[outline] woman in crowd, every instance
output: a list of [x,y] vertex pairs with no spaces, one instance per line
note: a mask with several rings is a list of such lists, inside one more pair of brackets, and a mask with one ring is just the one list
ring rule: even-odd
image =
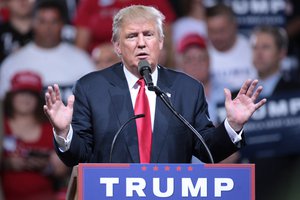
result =
[[67,173],[68,169],[58,158],[54,151],[53,142],[53,135],[51,125],[46,119],[42,110],[43,100],[41,95],[42,89],[42,83],[41,79],[38,75],[31,72],[21,72],[12,77],[11,84],[11,89],[7,94],[3,103],[4,109],[4,128],[3,151],[3,159],[1,175],[4,197],[6,200],[21,199],[39,200],[56,199],[55,194],[55,188],[58,178],[65,178]]

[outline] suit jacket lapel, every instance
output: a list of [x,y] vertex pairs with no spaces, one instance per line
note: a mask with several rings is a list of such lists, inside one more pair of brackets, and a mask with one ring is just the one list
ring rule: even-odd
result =
[[[151,162],[156,163],[158,162],[160,153],[164,144],[166,141],[167,136],[169,127],[170,119],[170,112],[169,110],[159,97],[157,95],[156,104],[155,115],[152,141],[152,145]],[[170,102],[174,102],[175,95],[175,91],[173,90],[172,89],[172,83],[170,78],[168,77],[163,68],[159,68],[158,73],[158,80],[157,85],[161,90],[170,95]]]
[[[112,102],[114,106],[115,112],[119,121],[120,126],[125,123],[128,119],[135,115],[134,114],[130,93],[128,87],[127,81],[123,71],[122,64],[121,66],[115,67],[113,69],[115,73],[113,74],[116,76],[112,76],[111,80],[111,86],[109,90],[111,96]],[[139,161],[138,140],[136,130],[136,126],[134,120],[127,125],[123,131],[124,137],[133,162],[137,163],[141,162]]]

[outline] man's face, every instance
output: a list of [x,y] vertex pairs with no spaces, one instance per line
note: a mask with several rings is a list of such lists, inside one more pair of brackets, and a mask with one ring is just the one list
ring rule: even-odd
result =
[[95,48],[92,52],[92,58],[96,65],[96,67],[99,71],[100,70],[104,69],[118,62],[120,62],[120,59],[114,51],[114,49],[112,43],[103,43]]
[[265,76],[268,74],[272,74],[275,71],[277,71],[280,64],[280,62],[283,56],[282,51],[279,50],[275,43],[275,41],[273,37],[269,34],[265,33],[257,33],[251,38],[253,53],[253,62],[255,67],[260,75]]
[[7,3],[10,14],[19,17],[29,17],[31,14],[35,0],[8,0]]
[[38,11],[37,12],[35,17],[34,18],[33,26],[34,30],[35,38],[35,42],[40,46],[46,48],[51,48],[56,46],[60,43],[61,39],[61,31],[63,27],[63,23],[62,18],[60,14],[56,9],[46,8]]
[[160,38],[159,32],[155,22],[150,20],[138,19],[129,21],[128,20],[124,21],[120,28],[119,35],[119,40],[114,43],[115,51],[121,56],[122,60],[129,71],[139,77],[138,68],[137,68],[139,61],[145,59],[150,63],[152,70],[155,68],[158,63],[159,55],[161,50],[163,46],[163,38]]
[[209,58],[207,50],[196,46],[192,46],[187,48],[184,52],[182,56],[182,62],[180,66],[182,69],[182,71],[188,74],[198,80],[204,83],[208,82],[209,76]]
[[208,34],[209,39],[215,48],[219,51],[226,51],[233,47],[236,37],[236,26],[234,22],[227,17],[223,16],[219,15],[221,16],[216,16],[208,18],[207,22]]

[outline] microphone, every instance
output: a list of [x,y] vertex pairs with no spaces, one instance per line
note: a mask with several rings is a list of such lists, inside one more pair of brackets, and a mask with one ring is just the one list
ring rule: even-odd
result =
[[149,62],[146,60],[141,60],[138,64],[138,70],[141,76],[143,76],[145,83],[147,86],[148,90],[153,91],[154,91],[154,86],[151,75],[151,68]]
[[203,145],[208,155],[209,159],[212,164],[214,164],[214,160],[210,150],[207,145],[204,139],[198,131],[184,118],[181,114],[177,112],[171,103],[168,97],[165,92],[164,92],[157,86],[153,86],[153,90],[156,94],[163,102],[172,113],[185,125],[188,129],[194,133],[201,142]]
[[149,91],[154,91],[159,98],[160,98],[170,111],[182,122],[188,129],[194,133],[201,142],[206,150],[208,156],[211,163],[214,163],[214,160],[210,150],[207,145],[204,139],[198,131],[185,119],[182,115],[177,112],[169,100],[168,96],[157,86],[154,86],[151,75],[151,68],[149,62],[146,60],[141,60],[138,64],[138,70],[140,74],[144,79]]
[[110,164],[112,161],[112,155],[115,143],[119,134],[120,134],[126,125],[133,120],[138,118],[145,117],[145,115],[143,114],[137,114],[139,115],[135,115],[127,120],[119,129],[115,135],[112,142],[110,151],[109,162]]

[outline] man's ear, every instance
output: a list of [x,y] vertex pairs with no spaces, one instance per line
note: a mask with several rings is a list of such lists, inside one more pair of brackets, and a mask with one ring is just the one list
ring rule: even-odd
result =
[[280,52],[280,59],[284,59],[286,57],[287,53],[287,49],[283,48],[285,49],[281,49]]
[[162,50],[163,49],[164,39],[162,38],[161,37],[159,45],[159,49]]
[[119,42],[115,42],[113,43],[114,47],[114,50],[119,56],[122,55]]

